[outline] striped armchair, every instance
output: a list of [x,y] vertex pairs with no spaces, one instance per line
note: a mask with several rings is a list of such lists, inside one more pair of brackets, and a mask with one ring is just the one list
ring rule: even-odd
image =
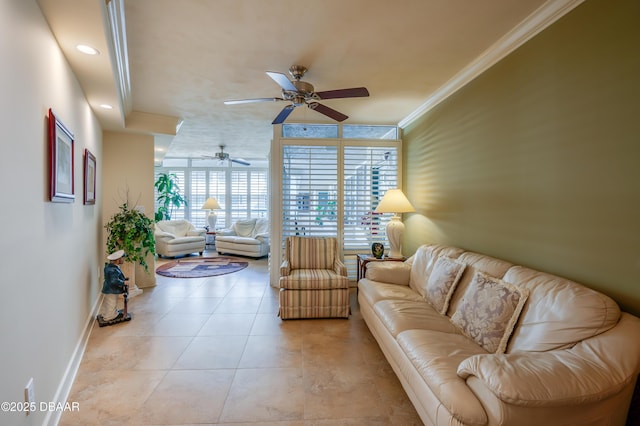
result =
[[345,266],[338,257],[337,238],[319,238],[301,237],[295,236],[286,239],[284,260],[280,268],[279,316],[283,319],[304,318],[348,318],[350,313],[349,290],[349,283]]

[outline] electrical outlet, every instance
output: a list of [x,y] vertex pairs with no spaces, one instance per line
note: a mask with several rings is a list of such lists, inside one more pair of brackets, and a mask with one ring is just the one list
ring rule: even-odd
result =
[[25,403],[26,403],[28,407],[25,411],[28,416],[30,412],[32,407],[35,407],[35,403],[34,389],[33,378],[30,378],[25,388],[24,396],[25,398]]

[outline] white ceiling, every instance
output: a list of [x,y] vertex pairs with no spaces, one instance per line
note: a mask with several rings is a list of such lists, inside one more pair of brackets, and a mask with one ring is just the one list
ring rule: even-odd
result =
[[[346,123],[369,124],[398,124],[454,80],[467,71],[523,22],[529,22],[529,37],[583,0],[482,0],[321,0],[111,0],[111,7],[121,6],[124,11],[126,56],[119,74],[112,39],[114,32],[108,28],[109,20],[105,0],[37,0],[104,129],[118,131],[146,131],[157,135],[156,145],[169,147],[165,155],[197,157],[214,153],[224,143],[231,155],[248,159],[267,157],[273,132],[271,122],[286,103],[267,103],[224,105],[223,100],[262,97],[280,97],[280,89],[264,71],[287,72],[290,65],[299,64],[310,68],[303,80],[312,83],[317,91],[365,86],[372,96],[366,98],[326,100],[321,102],[348,115]],[[326,116],[300,106],[288,117],[287,122],[328,122]],[[78,43],[92,44],[102,52],[91,58],[74,50]],[[130,92],[118,90],[118,75],[130,81]],[[183,122],[175,136],[155,125],[160,122],[171,130],[179,120]],[[116,106],[109,112],[99,107],[104,102]],[[535,20],[545,11],[545,24]]]

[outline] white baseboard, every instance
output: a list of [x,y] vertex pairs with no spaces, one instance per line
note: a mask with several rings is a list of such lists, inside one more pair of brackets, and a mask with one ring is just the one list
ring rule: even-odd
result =
[[[69,395],[86,348],[96,316],[103,300],[103,295],[100,294],[90,313],[85,326],[59,385],[54,396],[53,400],[56,404],[60,404],[64,405],[67,401]],[[62,414],[62,410],[49,410],[42,424],[48,426],[56,426],[59,422]]]

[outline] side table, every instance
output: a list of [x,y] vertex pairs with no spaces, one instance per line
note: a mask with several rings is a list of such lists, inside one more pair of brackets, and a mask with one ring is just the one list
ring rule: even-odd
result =
[[397,258],[392,258],[385,256],[379,259],[369,254],[357,254],[357,282],[365,276],[366,268],[367,263],[371,262],[398,261],[405,261],[407,257]]
[[209,249],[214,250],[216,249],[215,239],[216,235],[216,231],[208,231],[206,232],[205,241],[205,249]]

